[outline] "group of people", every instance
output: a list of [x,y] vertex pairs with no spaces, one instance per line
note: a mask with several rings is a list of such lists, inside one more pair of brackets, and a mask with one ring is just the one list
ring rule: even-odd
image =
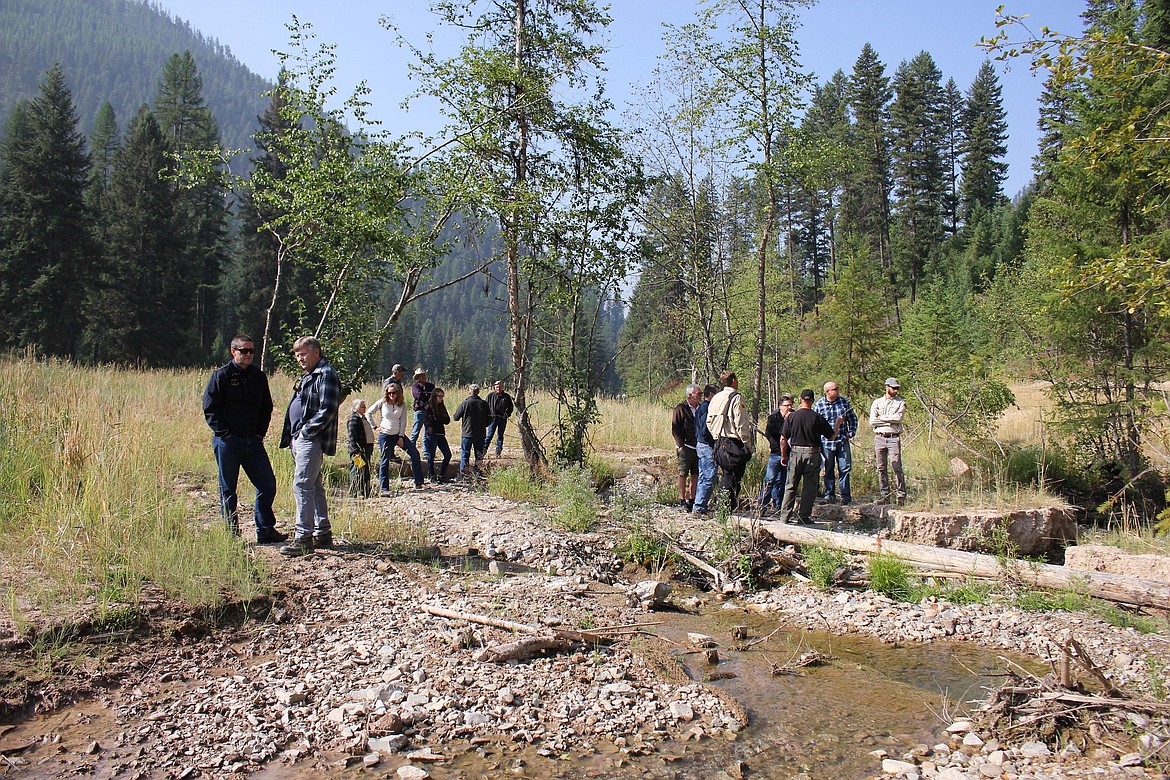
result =
[[[812,508],[819,494],[824,502],[851,504],[852,440],[858,432],[858,417],[836,382],[825,382],[821,399],[809,388],[799,394],[799,408],[793,408],[797,400],[790,392],[780,395],[778,407],[769,414],[762,432],[769,445],[769,456],[759,500],[761,513],[777,514],[785,522],[811,523]],[[720,386],[688,384],[685,399],[673,409],[671,427],[676,446],[679,500],[683,508],[697,514],[709,514],[717,471],[721,473],[720,486],[733,510],[739,505],[740,485],[754,448],[755,425],[745,412],[735,372],[725,371],[720,375]],[[901,459],[902,423],[906,408],[897,378],[891,377],[885,380],[885,394],[872,402],[868,418],[873,431],[881,502],[905,503],[907,493]],[[895,485],[892,489],[888,472],[894,472]]]
[[[461,439],[459,473],[461,477],[479,473],[482,461],[493,438],[496,442],[495,455],[501,456],[507,422],[514,410],[513,400],[501,381],[496,381],[485,399],[481,398],[481,385],[470,384],[467,397],[450,413],[446,407],[444,389],[430,382],[426,368],[416,367],[410,388],[412,416],[407,417],[405,395],[405,367],[395,363],[390,376],[383,383],[381,398],[369,407],[363,399],[354,400],[348,427],[349,452],[353,464],[351,471],[351,495],[366,497],[370,495],[370,466],[375,438],[380,454],[377,474],[381,496],[390,495],[391,470],[397,468],[395,453],[400,448],[409,460],[416,489],[424,486],[424,460],[426,464],[426,475],[432,481],[447,479],[452,452],[446,436],[446,427],[453,421],[461,423]],[[443,457],[437,470],[434,462],[439,452]],[[420,433],[422,437],[422,454],[417,446]],[[408,419],[411,431],[407,435]]]
[[[314,337],[302,337],[293,344],[293,353],[303,373],[294,384],[282,427],[280,447],[290,449],[294,462],[293,486],[296,514],[294,539],[277,530],[273,507],[277,482],[264,445],[274,406],[266,374],[253,365],[255,346],[252,338],[240,334],[231,340],[231,361],[213,372],[204,391],[203,406],[219,474],[221,511],[230,532],[239,536],[237,484],[241,468],[255,487],[254,519],[258,544],[288,543],[279,549],[283,555],[300,556],[333,544],[324,476],[324,457],[336,455],[341,381]],[[391,465],[397,448],[406,453],[416,489],[424,487],[423,459],[431,481],[445,479],[452,455],[445,429],[452,421],[461,422],[460,476],[477,474],[493,438],[497,457],[502,453],[504,432],[515,405],[500,380],[484,400],[478,384],[469,385],[467,397],[449,414],[443,389],[429,382],[427,369],[416,368],[411,382],[412,414],[406,414],[404,367],[397,363],[383,384],[382,397],[370,406],[362,398],[352,401],[347,431],[351,495],[368,498],[375,442],[380,452],[378,478],[381,495],[390,495]],[[851,440],[857,435],[858,418],[835,382],[826,382],[819,400],[810,388],[800,392],[798,409],[792,395],[785,393],[762,429],[771,450],[760,497],[761,509],[779,513],[784,521],[808,523],[823,474],[824,501],[850,503]],[[716,474],[733,510],[739,503],[740,484],[753,453],[755,425],[745,411],[736,374],[727,370],[720,377],[720,387],[688,385],[685,400],[672,411],[672,432],[676,444],[680,503],[697,514],[709,514]],[[906,488],[901,462],[901,436],[905,405],[897,378],[886,379],[885,394],[871,403],[869,420],[874,432],[881,501],[906,501]],[[893,470],[897,485],[891,489],[888,471]],[[444,456],[436,470],[436,453]],[[416,443],[421,433],[422,456]]]
[[[279,549],[283,555],[300,556],[334,545],[324,481],[324,457],[336,455],[341,394],[340,378],[323,353],[318,338],[302,337],[293,344],[293,353],[303,373],[294,384],[283,425],[280,447],[290,449],[294,465],[292,485],[296,510],[294,539],[277,530],[273,505],[278,485],[264,445],[274,406],[267,376],[253,364],[256,349],[251,337],[240,334],[230,341],[231,361],[213,372],[204,390],[203,405],[218,469],[221,511],[230,533],[239,536],[237,487],[241,468],[256,489],[254,516],[258,545],[290,542]],[[370,407],[363,399],[353,400],[347,430],[351,495],[370,496],[370,469],[375,441],[380,449],[379,480],[382,495],[389,495],[391,458],[398,447],[409,455],[415,487],[424,486],[422,466],[416,442],[420,433],[431,480],[445,478],[451,455],[444,428],[453,420],[462,422],[460,474],[477,473],[491,440],[496,437],[496,456],[502,453],[504,431],[515,406],[499,380],[484,401],[478,384],[470,385],[467,398],[449,415],[444,402],[444,391],[428,381],[426,369],[417,368],[411,385],[413,414],[408,418],[405,412],[404,387],[405,368],[397,363],[383,385],[382,397]],[[438,471],[434,466],[436,450],[444,455]],[[413,423],[409,437],[406,432],[408,419]],[[468,464],[474,452],[475,469]]]

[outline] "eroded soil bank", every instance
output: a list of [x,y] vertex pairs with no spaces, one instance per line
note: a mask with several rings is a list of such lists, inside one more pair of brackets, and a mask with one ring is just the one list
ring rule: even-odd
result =
[[[397,562],[368,549],[346,548],[288,561],[265,548],[280,593],[274,607],[208,632],[179,620],[167,633],[134,634],[129,645],[111,636],[99,657],[73,672],[92,696],[33,719],[10,717],[0,729],[0,775],[35,777],[222,777],[241,772],[263,777],[394,775],[409,765],[437,777],[713,777],[722,772],[763,777],[863,777],[898,773],[949,778],[994,777],[1159,776],[1150,767],[1122,766],[1129,745],[1087,744],[1073,751],[1053,743],[1045,754],[1021,739],[944,731],[977,690],[996,650],[1014,650],[1039,660],[1052,659],[1062,639],[1075,635],[1116,684],[1136,693],[1167,685],[1167,640],[1115,628],[1093,617],[1060,613],[1038,615],[993,605],[899,604],[871,592],[821,591],[797,582],[723,601],[706,594],[675,594],[670,611],[647,613],[627,600],[627,587],[640,576],[613,555],[616,521],[584,536],[555,531],[530,508],[450,485],[366,503],[369,512],[394,512],[425,526],[456,567]],[[605,648],[581,648],[523,662],[499,664],[474,661],[481,648],[515,639],[508,631],[426,615],[423,604],[552,628],[592,628],[662,621]],[[710,525],[662,507],[654,519],[698,549],[712,532]],[[828,664],[773,678],[771,671],[810,647],[835,658]],[[687,651],[687,631],[711,634],[721,645],[716,665]],[[732,626],[745,624],[752,639],[782,628],[769,642],[737,652]],[[468,557],[474,552],[511,565],[519,573],[493,576]],[[45,703],[54,702],[52,665],[41,655],[45,676],[36,684]],[[821,633],[877,639],[870,645]]]

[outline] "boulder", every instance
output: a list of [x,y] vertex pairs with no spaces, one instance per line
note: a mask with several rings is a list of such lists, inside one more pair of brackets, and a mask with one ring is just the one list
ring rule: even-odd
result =
[[951,513],[916,512],[892,510],[888,513],[891,520],[890,538],[897,541],[992,554],[1005,553],[1000,542],[996,541],[1000,528],[1006,528],[1008,540],[1018,549],[1018,555],[1029,556],[1046,555],[1076,539],[1077,529],[1074,510],[1067,507],[1043,507],[1035,509],[1009,510],[967,510]]

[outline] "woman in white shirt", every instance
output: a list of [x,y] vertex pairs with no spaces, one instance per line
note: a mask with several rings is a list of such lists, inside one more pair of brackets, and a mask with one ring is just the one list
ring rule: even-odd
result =
[[412,468],[412,474],[416,488],[423,487],[423,474],[420,456],[417,448],[405,432],[405,424],[409,418],[403,398],[403,389],[398,383],[390,382],[385,385],[382,398],[369,407],[366,413],[367,419],[374,425],[374,413],[380,411],[380,421],[376,424],[380,454],[378,473],[382,496],[390,495],[390,460],[397,445],[409,454]]

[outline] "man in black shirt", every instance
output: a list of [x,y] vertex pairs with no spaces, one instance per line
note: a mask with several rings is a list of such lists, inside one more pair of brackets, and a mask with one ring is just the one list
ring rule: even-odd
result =
[[[819,487],[820,472],[822,464],[821,447],[821,437],[831,441],[835,439],[842,423],[840,418],[836,428],[831,427],[827,421],[812,409],[815,395],[811,389],[805,389],[800,394],[801,406],[787,417],[782,430],[781,443],[781,463],[788,468],[787,482],[781,509],[781,522],[812,523],[811,512]],[[798,484],[800,488],[799,513],[794,512]]]
[[213,433],[213,447],[218,469],[222,514],[230,533],[240,535],[237,512],[237,491],[239,472],[241,467],[256,489],[254,515],[258,544],[284,542],[288,536],[276,530],[273,506],[277,484],[263,441],[271,419],[273,403],[266,375],[253,365],[255,348],[252,338],[239,334],[231,342],[232,361],[213,372],[205,389],[203,404],[206,420]]

